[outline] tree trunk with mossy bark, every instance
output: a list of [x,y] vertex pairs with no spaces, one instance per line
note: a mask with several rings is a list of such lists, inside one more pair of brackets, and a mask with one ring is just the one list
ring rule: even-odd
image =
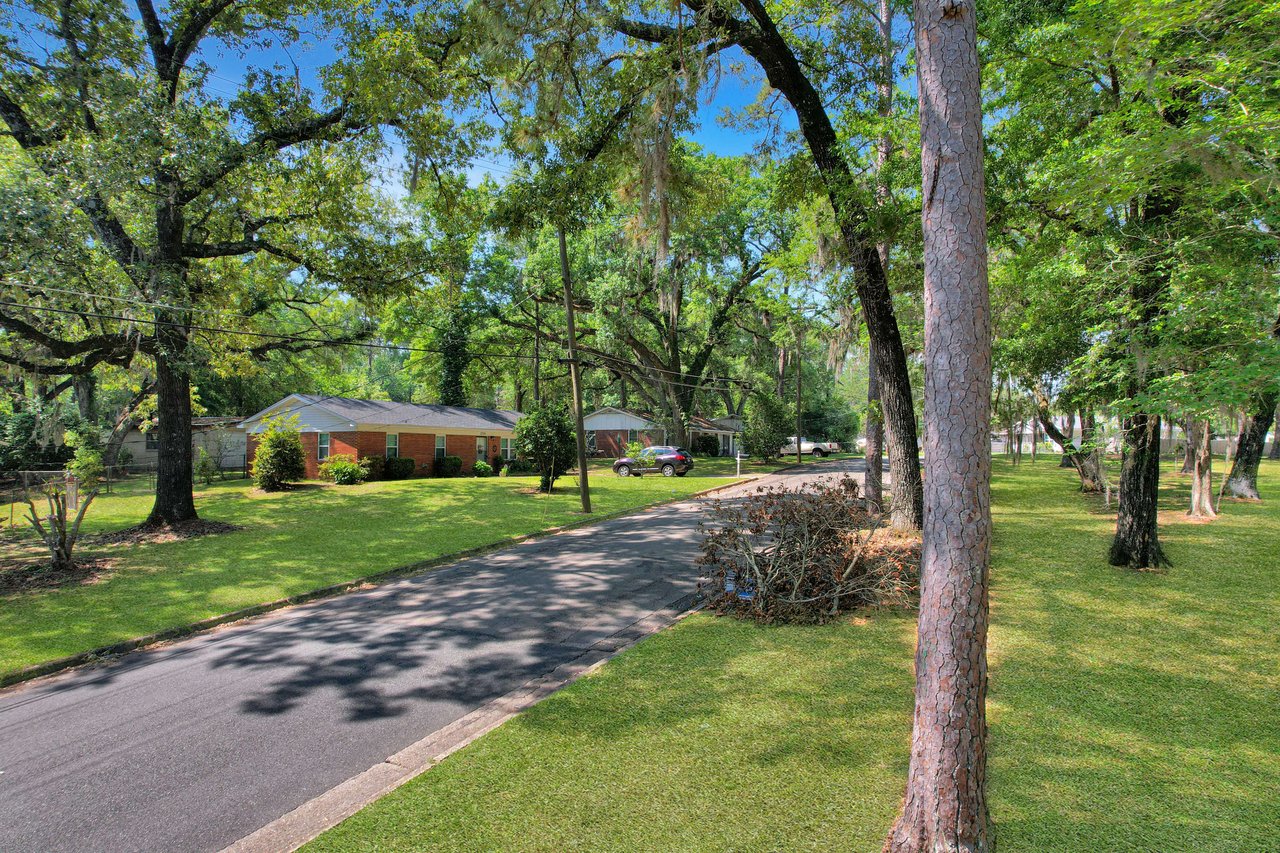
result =
[[915,10],[923,176],[922,209],[925,297],[925,468],[921,595],[917,634],[915,709],[909,773],[902,811],[883,847],[891,853],[994,850],[994,840],[986,800],[986,719],[990,496],[991,341],[987,267],[981,98],[974,3],[970,0],[917,0]]

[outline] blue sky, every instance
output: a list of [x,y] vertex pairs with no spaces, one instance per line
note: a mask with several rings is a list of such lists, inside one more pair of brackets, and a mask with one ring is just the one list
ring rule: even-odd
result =
[[[318,71],[338,58],[333,42],[319,34],[313,34],[286,48],[274,45],[249,52],[225,48],[211,40],[195,57],[213,69],[207,87],[216,96],[231,98],[251,67],[259,68],[277,66],[286,73],[296,72],[301,85],[315,91],[319,90]],[[730,65],[744,58],[734,50],[725,53],[722,59],[725,72],[708,87],[699,114],[699,127],[690,137],[706,150],[726,157],[750,153],[757,148],[759,140],[756,135],[722,127],[717,120],[725,110],[737,110],[754,101],[762,78],[757,76],[744,80],[729,72]],[[504,178],[506,159],[494,154],[474,164],[471,175],[473,182],[490,173],[499,182]],[[386,164],[389,172],[402,166],[403,156],[394,151],[391,157],[395,162]],[[751,72],[757,71],[753,62],[747,61],[738,64]]]

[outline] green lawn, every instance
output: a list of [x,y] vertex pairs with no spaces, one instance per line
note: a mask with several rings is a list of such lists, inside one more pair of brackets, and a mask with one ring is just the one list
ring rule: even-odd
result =
[[[1107,566],[1104,557],[1114,520],[1075,492],[1076,476],[1049,458],[1017,470],[997,461],[990,717],[990,796],[1001,851],[1275,851],[1280,814],[1280,558],[1280,465],[1264,462],[1265,505],[1228,504],[1224,518],[1208,526],[1175,521],[1186,505],[1186,478],[1167,475],[1165,544],[1176,566],[1167,573],[1132,573]],[[505,725],[315,841],[310,850],[877,850],[899,804],[906,768],[911,714],[913,619],[887,612],[823,627],[763,627],[697,615],[660,634]]]
[[[535,478],[507,478],[394,481],[347,487],[317,486],[275,494],[258,494],[243,480],[216,484],[196,493],[201,518],[243,525],[241,531],[185,541],[82,549],[81,557],[106,556],[118,561],[111,574],[97,583],[0,596],[0,675],[33,664],[141,636],[390,569],[582,520],[575,481],[566,476],[551,496],[532,494]],[[683,478],[599,476],[592,479],[593,508],[597,517],[617,513],[724,484],[729,480],[693,475]],[[116,494],[98,498],[82,528],[88,534],[120,529],[142,521],[152,504],[144,480],[118,486]],[[0,556],[32,541],[19,529],[26,541],[0,540]]]

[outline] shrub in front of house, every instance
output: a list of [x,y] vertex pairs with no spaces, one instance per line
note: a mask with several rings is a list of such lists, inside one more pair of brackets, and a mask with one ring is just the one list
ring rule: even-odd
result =
[[440,477],[457,477],[461,472],[463,463],[461,458],[457,456],[446,456],[436,462],[434,469],[435,476]]
[[490,463],[494,473],[496,475],[500,474],[507,465],[507,461],[503,456],[498,455]]
[[383,475],[385,479],[390,480],[406,479],[414,475],[416,464],[412,457],[388,457],[384,462]]
[[714,435],[704,433],[699,435],[691,441],[691,450],[695,455],[708,456],[714,457],[719,455],[720,445],[718,438]]
[[353,456],[346,454],[336,454],[327,458],[318,470],[321,478],[330,480],[337,485],[353,485],[365,482],[368,477],[368,470],[362,461],[357,461]]
[[555,480],[572,468],[576,461],[576,443],[573,424],[567,405],[559,402],[532,406],[516,424],[514,432],[514,443],[519,455],[532,463],[540,478],[539,491],[549,493],[552,489]]
[[265,491],[279,491],[290,482],[301,480],[305,475],[305,456],[298,427],[298,419],[295,415],[287,419],[280,417],[267,418],[263,422],[263,430],[260,434],[251,472],[255,485]]
[[489,464],[482,460],[477,460],[473,468],[474,475],[478,477],[490,477],[493,473],[493,468]]
[[385,457],[381,456],[366,456],[359,459],[359,463],[365,467],[367,474],[366,480],[375,481],[385,479]]

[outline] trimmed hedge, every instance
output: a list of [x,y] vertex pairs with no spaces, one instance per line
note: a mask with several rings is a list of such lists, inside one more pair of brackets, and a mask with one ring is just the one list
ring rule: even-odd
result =
[[360,458],[359,463],[367,470],[367,479],[371,481],[381,480],[385,478],[385,457],[381,456],[366,456]]
[[462,458],[455,456],[446,456],[436,462],[434,470],[435,477],[454,477],[460,474],[462,467]]
[[395,480],[413,477],[416,467],[415,459],[409,457],[389,457],[384,460],[383,477],[387,480]]

